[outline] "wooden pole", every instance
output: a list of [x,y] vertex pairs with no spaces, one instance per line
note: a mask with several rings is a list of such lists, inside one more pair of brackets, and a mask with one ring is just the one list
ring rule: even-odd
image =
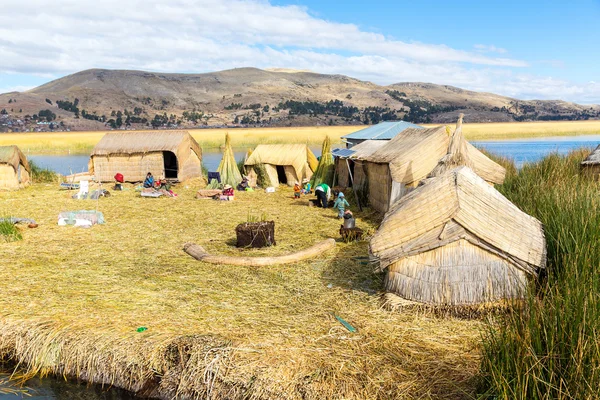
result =
[[192,243],[186,243],[183,248],[184,251],[197,260],[213,264],[222,265],[247,266],[265,266],[287,264],[299,262],[317,256],[330,249],[334,248],[335,244],[335,239],[327,239],[316,244],[306,249],[293,253],[281,256],[267,257],[244,257],[217,255],[210,255],[202,246]]
[[346,157],[346,162],[350,179],[352,185],[354,196],[360,211],[362,211],[362,207],[359,200],[353,178],[351,170],[349,164],[348,160]]

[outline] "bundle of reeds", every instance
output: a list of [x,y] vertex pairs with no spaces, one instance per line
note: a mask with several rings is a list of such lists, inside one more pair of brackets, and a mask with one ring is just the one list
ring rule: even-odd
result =
[[311,184],[313,188],[322,183],[325,183],[330,186],[333,184],[334,164],[333,156],[331,152],[331,140],[327,135],[322,144],[322,150],[320,159],[317,167],[311,179]]
[[230,138],[229,133],[226,133],[225,142],[225,146],[223,152],[223,156],[217,170],[220,174],[221,178],[221,183],[224,185],[230,185],[235,188],[242,181],[242,177],[238,166],[235,160]]

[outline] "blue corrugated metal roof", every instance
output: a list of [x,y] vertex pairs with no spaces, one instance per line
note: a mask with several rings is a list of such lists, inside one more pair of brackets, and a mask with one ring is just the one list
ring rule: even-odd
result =
[[332,150],[332,153],[334,157],[348,157],[352,156],[355,152],[355,151],[351,149],[341,148],[337,148]]
[[386,140],[390,140],[403,131],[408,128],[422,128],[424,127],[403,121],[386,121],[344,136],[341,138],[349,139],[370,140],[368,139]]

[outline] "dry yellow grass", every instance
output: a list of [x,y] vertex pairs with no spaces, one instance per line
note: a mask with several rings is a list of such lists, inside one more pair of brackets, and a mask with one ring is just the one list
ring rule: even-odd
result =
[[[37,184],[22,191],[0,193],[0,214],[34,218],[41,225],[36,229],[24,229],[22,242],[0,243],[3,260],[0,272],[0,358],[9,355],[34,365],[30,372],[76,375],[169,397],[175,394],[216,398],[358,399],[377,398],[469,398],[474,392],[473,378],[479,369],[479,322],[438,317],[413,311],[389,312],[380,308],[381,277],[352,257],[367,255],[367,242],[337,245],[335,249],[312,261],[289,265],[258,268],[209,265],[193,259],[181,250],[184,242],[196,242],[212,253],[263,255],[278,255],[303,248],[323,239],[338,236],[339,223],[333,211],[306,207],[305,198],[296,202],[287,188],[270,195],[260,192],[238,194],[234,203],[194,199],[194,187],[178,187],[179,198],[144,199],[130,188],[98,201],[74,200],[54,185]],[[246,221],[249,213],[260,216],[263,212],[276,221],[277,246],[267,249],[242,251],[232,247],[235,225]],[[94,209],[97,205],[108,223],[88,229],[56,226],[57,215],[62,210]],[[358,226],[369,229],[376,227],[377,219],[369,213],[359,215]],[[334,312],[359,329],[353,335],[330,315]],[[149,328],[144,333],[135,332],[140,325]]]
[[[243,147],[254,146],[261,143],[307,143],[313,145],[321,145],[326,135],[330,136],[333,144],[341,143],[340,136],[365,128],[364,125],[352,126],[291,127],[275,128],[198,129],[188,130],[203,148],[215,148],[223,145],[225,133],[229,132],[235,147]],[[569,121],[563,122],[489,123],[464,124],[463,130],[468,140],[497,139],[503,139],[600,134],[600,121]],[[75,132],[0,134],[0,145],[18,145],[26,154],[64,154],[68,153],[77,154],[89,153],[93,147],[107,131],[95,131],[91,132]]]
[[595,120],[591,121],[569,121],[547,122],[498,123],[467,123],[463,125],[463,132],[468,140],[505,139],[563,136],[592,135],[596,135],[600,134],[600,121]]
[[[215,129],[191,129],[187,130],[199,143],[204,148],[216,148],[223,145],[226,131],[230,134],[234,147],[245,147],[271,143],[307,143],[313,145],[320,145],[326,136],[330,136],[335,143],[341,143],[340,137],[351,132],[364,128],[364,126],[324,126],[320,127],[255,128]],[[75,154],[82,154],[89,153],[92,149],[108,131],[87,131],[85,132],[49,132],[27,133],[14,133],[0,134],[0,145],[17,145],[27,154],[64,154],[68,153]]]

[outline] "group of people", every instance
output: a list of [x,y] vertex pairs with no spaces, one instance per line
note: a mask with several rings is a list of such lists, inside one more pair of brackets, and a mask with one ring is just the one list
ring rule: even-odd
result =
[[309,180],[307,179],[303,179],[302,183],[303,183],[302,187],[297,180],[295,183],[294,188],[294,197],[295,199],[299,199],[303,193],[305,195],[312,193],[311,185]]
[[[328,203],[331,196],[331,188],[326,183],[322,183],[317,185],[314,190],[316,198],[315,202],[317,207],[328,208]],[[344,218],[347,214],[352,215],[351,212],[346,210],[350,205],[346,199],[343,192],[339,192],[335,201],[332,207],[338,211],[338,218]],[[307,179],[303,180],[304,187],[301,187],[298,182],[295,182],[294,189],[294,197],[297,199],[301,197],[301,194],[307,194],[312,193],[310,183]]]

